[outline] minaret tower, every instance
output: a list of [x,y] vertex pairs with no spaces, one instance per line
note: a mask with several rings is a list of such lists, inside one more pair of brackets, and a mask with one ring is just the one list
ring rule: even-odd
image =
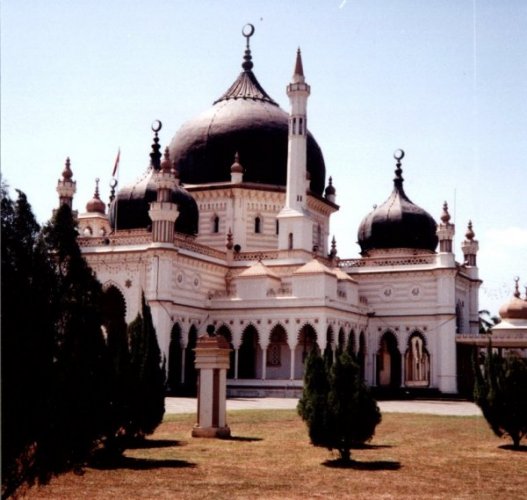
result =
[[462,250],[464,255],[465,265],[469,267],[476,267],[477,265],[476,259],[477,253],[479,249],[479,245],[478,241],[474,239],[475,235],[473,230],[472,221],[469,220],[466,235],[466,240],[463,241],[462,246]]
[[165,149],[164,157],[162,162],[160,162],[158,132],[161,128],[161,122],[155,121],[152,129],[155,134],[154,143],[152,147],[153,151],[151,154],[152,162],[152,167],[154,170],[153,177],[157,187],[157,200],[150,204],[149,215],[152,221],[152,241],[162,243],[173,243],[174,239],[174,225],[179,213],[177,205],[172,202],[172,193],[177,185],[177,179],[169,155],[168,148]]
[[312,224],[307,211],[307,125],[307,100],[310,94],[310,87],[305,80],[300,49],[298,49],[292,82],[287,86],[287,94],[290,100],[291,108],[289,123],[287,173],[286,199],[284,207],[278,216],[279,220],[279,250],[303,249],[311,253],[313,244]]
[[57,188],[57,192],[59,196],[59,206],[67,205],[72,209],[73,198],[76,191],[76,181],[72,181],[73,173],[70,167],[70,158],[66,157],[65,166],[62,175],[62,179],[58,181]]

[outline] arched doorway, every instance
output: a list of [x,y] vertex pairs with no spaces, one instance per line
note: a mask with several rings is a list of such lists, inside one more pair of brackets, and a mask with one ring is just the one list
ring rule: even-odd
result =
[[231,351],[229,354],[229,368],[226,375],[228,379],[233,379],[235,372],[235,353],[234,348],[232,342],[232,335],[230,330],[224,323],[217,329],[216,334],[224,337],[229,343]]
[[256,379],[256,371],[258,347],[258,333],[256,329],[253,325],[249,325],[242,333],[242,342],[239,351],[239,362],[238,379]]
[[267,356],[266,379],[287,379],[290,375],[290,352],[287,340],[287,334],[283,326],[278,324],[271,330],[270,337],[270,341],[267,350]]
[[309,324],[305,324],[298,333],[298,341],[295,350],[295,372],[294,379],[303,379],[304,365],[312,349],[316,349],[318,352],[317,338],[317,334],[314,328]]
[[329,326],[326,333],[326,344],[323,355],[325,362],[329,364],[327,365],[332,365],[333,361],[333,351],[334,337],[333,330],[331,326]]
[[428,387],[430,383],[430,356],[426,348],[426,344],[424,339],[420,332],[415,331],[410,335],[408,342],[408,346],[405,353],[405,385],[408,387]]
[[101,308],[103,321],[109,353],[115,364],[121,360],[126,361],[129,351],[128,345],[127,326],[125,319],[126,307],[125,300],[122,294],[118,288],[112,285],[103,292]]
[[356,354],[355,347],[356,340],[355,342],[355,334],[354,330],[351,330],[348,339],[347,348],[347,352],[352,356],[355,358]]
[[393,332],[388,331],[383,334],[380,341],[379,348],[377,352],[377,386],[387,388],[396,388],[400,387],[401,381],[401,356],[397,344],[397,340]]
[[181,375],[182,377],[182,349],[181,345],[182,337],[180,325],[176,323],[172,328],[169,347],[168,366],[168,373],[167,384],[168,392],[172,394],[176,394],[181,390],[182,382]]
[[357,354],[357,359],[360,369],[361,378],[365,381],[365,372],[366,356],[367,352],[366,345],[365,333],[362,331],[359,336],[359,348]]
[[197,329],[193,324],[189,330],[187,346],[185,350],[185,377],[183,385],[183,391],[185,394],[195,396],[197,393],[197,371],[195,365],[195,351],[197,339]]
[[346,338],[345,333],[343,328],[340,328],[338,333],[337,350],[339,353],[343,352],[346,346]]

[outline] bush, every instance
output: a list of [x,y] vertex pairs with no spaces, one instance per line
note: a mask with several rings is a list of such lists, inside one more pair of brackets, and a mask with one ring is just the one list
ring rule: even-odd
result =
[[368,441],[373,437],[376,426],[381,422],[381,415],[376,402],[371,395],[369,389],[361,378],[359,366],[347,352],[340,353],[332,365],[326,364],[320,355],[313,349],[306,364],[303,393],[298,405],[298,412],[307,425],[310,439],[313,445],[338,450],[342,461],[350,461],[350,450]]
[[507,435],[512,439],[514,448],[519,449],[521,439],[527,435],[527,360],[514,356],[503,358],[493,353],[490,346],[483,366],[475,365],[476,378],[474,392],[475,401],[481,409],[489,425],[496,435],[500,437]]

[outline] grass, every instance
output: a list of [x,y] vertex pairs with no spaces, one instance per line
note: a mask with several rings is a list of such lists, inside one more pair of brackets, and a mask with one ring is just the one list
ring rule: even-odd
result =
[[263,498],[267,499],[346,498],[508,498],[526,498],[527,453],[505,449],[508,441],[495,438],[482,417],[452,417],[406,414],[385,414],[371,443],[363,449],[353,450],[354,467],[337,468],[336,454],[310,445],[304,424],[294,411],[231,411],[227,417],[234,439],[226,440],[190,438],[190,431],[195,419],[193,415],[169,415],[151,438],[147,447],[127,451],[121,461],[110,468],[87,468],[83,475],[67,474],[54,479],[49,485],[30,489],[23,498],[70,499],[84,498],[95,499],[117,498],[122,499],[204,499]]

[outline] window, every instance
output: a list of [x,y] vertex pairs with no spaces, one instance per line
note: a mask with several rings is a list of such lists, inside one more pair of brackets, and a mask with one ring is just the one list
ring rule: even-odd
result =
[[275,230],[277,236],[279,233],[279,221],[278,218],[275,222]]
[[213,231],[214,233],[218,233],[219,231],[219,216],[215,215],[213,219]]
[[261,219],[260,217],[256,217],[254,223],[254,232],[258,234],[261,233]]
[[289,233],[288,238],[288,249],[291,250],[293,249],[293,233]]

